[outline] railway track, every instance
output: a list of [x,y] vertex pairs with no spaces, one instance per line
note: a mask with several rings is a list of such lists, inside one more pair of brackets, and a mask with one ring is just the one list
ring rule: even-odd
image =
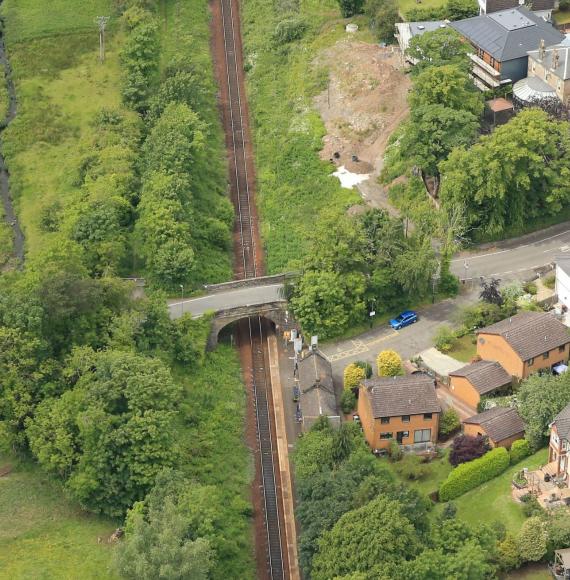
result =
[[[245,116],[247,112],[243,98],[240,79],[241,45],[239,41],[239,15],[231,0],[219,0],[223,33],[225,69],[227,85],[225,120],[230,161],[230,188],[237,216],[235,242],[236,274],[237,278],[248,278],[260,275],[261,256],[257,255],[256,240],[257,236],[254,201],[250,181],[253,177],[248,170]],[[266,338],[261,317],[249,318],[241,340],[247,342],[251,352],[251,384],[256,416],[256,427],[263,496],[264,519],[266,538],[267,576],[273,580],[280,580],[287,577],[284,564],[283,538],[281,522],[279,488],[277,484],[275,464],[276,452],[272,435],[272,422],[269,367],[266,357]]]

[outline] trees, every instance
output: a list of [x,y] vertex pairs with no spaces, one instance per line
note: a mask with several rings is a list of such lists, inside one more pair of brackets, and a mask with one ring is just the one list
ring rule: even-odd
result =
[[486,437],[480,436],[458,435],[453,441],[449,457],[449,462],[455,467],[460,464],[467,462],[482,456],[491,449],[491,447]]
[[344,390],[350,390],[356,388],[358,388],[362,380],[366,379],[366,371],[355,363],[351,363],[345,367],[343,377],[344,375]]
[[360,14],[363,10],[364,0],[338,0],[340,9],[342,14],[343,18],[348,18],[355,15]]
[[554,418],[570,401],[570,377],[564,374],[559,376],[547,375],[532,375],[522,382],[517,394],[518,410],[526,425],[526,438],[534,450],[540,448],[546,441],[549,434],[548,426]]
[[369,25],[372,30],[380,41],[390,42],[394,37],[395,24],[398,20],[398,6],[394,0],[367,0],[364,7],[364,11],[369,20]]
[[74,386],[57,399],[48,399],[39,406],[35,417],[29,424],[27,431],[32,451],[44,467],[66,479],[66,486],[85,508],[115,516],[121,515],[150,489],[158,472],[165,466],[172,465],[176,458],[172,423],[180,397],[180,388],[174,384],[168,371],[159,360],[146,358],[129,352],[95,351],[88,349],[78,349],[73,354],[64,373]]
[[465,19],[479,14],[479,8],[475,0],[447,0],[446,8],[447,14],[447,18],[452,21]]
[[385,570],[391,564],[397,564],[417,554],[420,550],[420,544],[413,525],[405,515],[399,502],[381,495],[364,506],[342,516],[330,531],[324,533],[319,543],[319,549],[314,558],[312,578],[316,580],[326,580],[356,572],[362,572],[377,578],[383,578]]
[[469,228],[480,228],[481,232],[488,235],[500,235],[507,226],[519,225],[530,218],[557,213],[570,199],[570,186],[567,177],[570,173],[570,138],[567,123],[550,120],[544,111],[528,108],[488,136],[481,137],[478,142],[469,149],[457,148],[450,154],[448,159],[440,164],[440,170],[443,177],[440,195],[444,208],[462,203]]
[[482,301],[499,306],[503,305],[503,298],[499,289],[500,280],[493,278],[489,282],[485,281],[481,281],[481,289],[479,297]]
[[378,375],[382,377],[396,376],[403,374],[402,364],[402,360],[399,354],[392,350],[386,350],[380,352],[377,357],[377,365]]
[[456,31],[449,27],[447,27],[413,37],[410,42],[407,55],[418,62],[412,70],[412,74],[419,74],[428,67],[446,65],[450,64],[459,66],[466,71],[468,70],[469,62],[467,55],[470,49],[468,45],[464,43]]
[[413,86],[408,98],[410,106],[413,110],[426,105],[438,105],[459,111],[467,111],[476,116],[480,115],[483,109],[482,93],[477,90],[466,71],[455,65],[428,66],[414,80]]

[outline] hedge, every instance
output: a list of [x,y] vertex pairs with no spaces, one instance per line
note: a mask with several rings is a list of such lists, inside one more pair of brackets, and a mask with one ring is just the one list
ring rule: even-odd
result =
[[510,452],[510,460],[513,465],[519,462],[523,459],[531,454],[529,442],[525,439],[520,439],[513,442]]
[[441,485],[439,491],[439,497],[441,501],[447,501],[458,497],[470,490],[495,477],[507,469],[510,462],[510,457],[508,451],[504,448],[500,447],[490,451],[483,456],[467,463],[462,464],[455,468]]

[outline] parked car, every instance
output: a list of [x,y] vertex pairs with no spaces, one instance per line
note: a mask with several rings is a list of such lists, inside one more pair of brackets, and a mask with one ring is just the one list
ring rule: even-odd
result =
[[293,388],[293,401],[295,402],[299,401],[300,397],[300,389],[296,384]]
[[393,319],[390,320],[389,324],[394,330],[398,330],[413,323],[417,322],[418,318],[417,313],[414,311],[408,310],[403,312]]

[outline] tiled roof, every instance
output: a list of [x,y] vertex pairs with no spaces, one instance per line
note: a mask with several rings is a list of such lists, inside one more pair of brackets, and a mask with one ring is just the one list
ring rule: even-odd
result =
[[486,15],[482,15],[450,23],[450,25],[473,44],[500,62],[526,57],[528,51],[537,49],[541,40],[548,46],[559,43],[564,39],[564,35],[555,29],[552,25],[523,7],[501,11]]
[[370,400],[374,418],[407,415],[414,415],[426,413],[437,413],[441,412],[436,393],[433,378],[421,373],[411,375],[395,377],[383,377],[362,381]]
[[[309,351],[299,362],[298,366],[299,370],[299,384],[301,391],[301,406],[304,417],[317,417],[321,415],[330,416],[337,416],[338,412],[334,390],[332,374],[332,367],[330,361],[322,354],[318,351]],[[318,383],[320,388],[311,388]]]
[[553,423],[556,423],[557,430],[559,437],[570,440],[570,403],[555,417]]
[[450,376],[465,377],[481,395],[491,392],[511,383],[512,378],[499,363],[491,361],[479,361],[467,365],[457,370],[450,373]]
[[[563,80],[568,80],[570,77],[570,46],[558,44],[545,49],[543,58],[541,60],[539,50],[532,50],[528,52],[529,57],[540,63],[557,77]],[[556,54],[558,57],[557,67],[553,67]]]
[[511,407],[495,407],[465,420],[464,423],[480,425],[492,441],[498,442],[524,432],[525,426],[516,409]]
[[490,334],[502,336],[515,351],[523,361],[530,359],[562,345],[570,343],[570,336],[567,328],[550,313],[526,311],[487,327],[478,330],[476,334]]

